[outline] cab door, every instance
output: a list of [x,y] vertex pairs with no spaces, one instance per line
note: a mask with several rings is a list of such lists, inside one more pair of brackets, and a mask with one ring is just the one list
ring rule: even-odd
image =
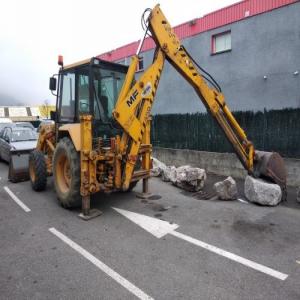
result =
[[63,124],[70,123],[74,123],[75,119],[75,108],[76,100],[75,102],[76,97],[75,92],[75,74],[74,70],[69,70],[71,71],[66,71],[61,74],[60,95],[58,111],[58,123]]

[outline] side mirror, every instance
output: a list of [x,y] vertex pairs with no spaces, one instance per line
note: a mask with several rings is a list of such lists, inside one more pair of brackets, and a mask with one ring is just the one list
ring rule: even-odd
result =
[[9,137],[5,136],[4,139],[7,143],[10,143],[10,141]]
[[56,111],[50,111],[50,118],[51,120],[56,122]]
[[56,89],[57,79],[54,77],[50,77],[49,84],[49,89],[52,91],[56,91]]

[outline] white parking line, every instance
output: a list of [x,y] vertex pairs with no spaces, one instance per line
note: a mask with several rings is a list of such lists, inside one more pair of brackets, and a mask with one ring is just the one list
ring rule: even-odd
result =
[[54,228],[52,227],[53,228],[49,228],[49,231],[75,250],[105,273],[125,288],[130,292],[140,299],[154,300],[154,299],[145,293],[133,284],[116,272],[87,251],[60,232]]
[[237,255],[219,248],[188,236],[184,234],[180,233],[176,231],[174,231],[170,233],[170,234],[191,243],[215,253],[237,262],[251,268],[261,272],[278,279],[281,280],[286,280],[288,276],[288,274],[283,273],[265,266],[250,260]]
[[17,204],[26,212],[30,212],[32,210],[26,206],[10,189],[6,186],[4,186],[4,189]]
[[249,202],[239,198],[237,200],[242,203],[249,204]]
[[178,229],[179,225],[151,217],[144,215],[121,209],[117,208],[112,208],[139,226],[153,235],[157,238],[161,238],[166,235],[169,234],[198,246],[239,263],[266,274],[274,277],[281,280],[285,280],[288,276],[288,275],[275,270],[260,264],[254,262],[242,257],[222,249],[206,243],[174,230]]

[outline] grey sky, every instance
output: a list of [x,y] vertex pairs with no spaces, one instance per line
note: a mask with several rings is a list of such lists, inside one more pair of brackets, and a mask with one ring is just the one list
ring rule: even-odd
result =
[[143,33],[140,23],[141,16],[145,8],[152,7],[159,2],[163,11],[170,22],[174,26],[236,2],[238,0],[217,0],[205,1],[187,0],[183,1],[184,5],[180,5],[180,1],[162,0],[140,0],[114,1],[86,0],[82,1],[68,0],[54,0],[48,1],[40,0],[0,0],[1,7],[0,28],[0,105],[17,103],[40,104],[48,98],[53,104],[55,100],[48,89],[48,81],[50,76],[58,71],[57,60],[57,54],[63,54],[65,64],[100,54],[139,39]]

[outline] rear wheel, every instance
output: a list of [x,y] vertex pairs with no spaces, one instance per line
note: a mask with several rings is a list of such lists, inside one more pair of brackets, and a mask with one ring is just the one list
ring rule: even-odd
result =
[[68,208],[72,208],[81,206],[80,183],[80,158],[79,154],[76,150],[72,142],[69,138],[66,137],[61,139],[57,145],[54,153],[53,162],[53,166],[54,184],[58,199],[63,207]]
[[45,190],[47,183],[47,170],[46,163],[44,155],[41,151],[35,150],[34,150],[30,153],[29,160],[29,175],[31,183],[32,188],[36,191],[40,191]]

